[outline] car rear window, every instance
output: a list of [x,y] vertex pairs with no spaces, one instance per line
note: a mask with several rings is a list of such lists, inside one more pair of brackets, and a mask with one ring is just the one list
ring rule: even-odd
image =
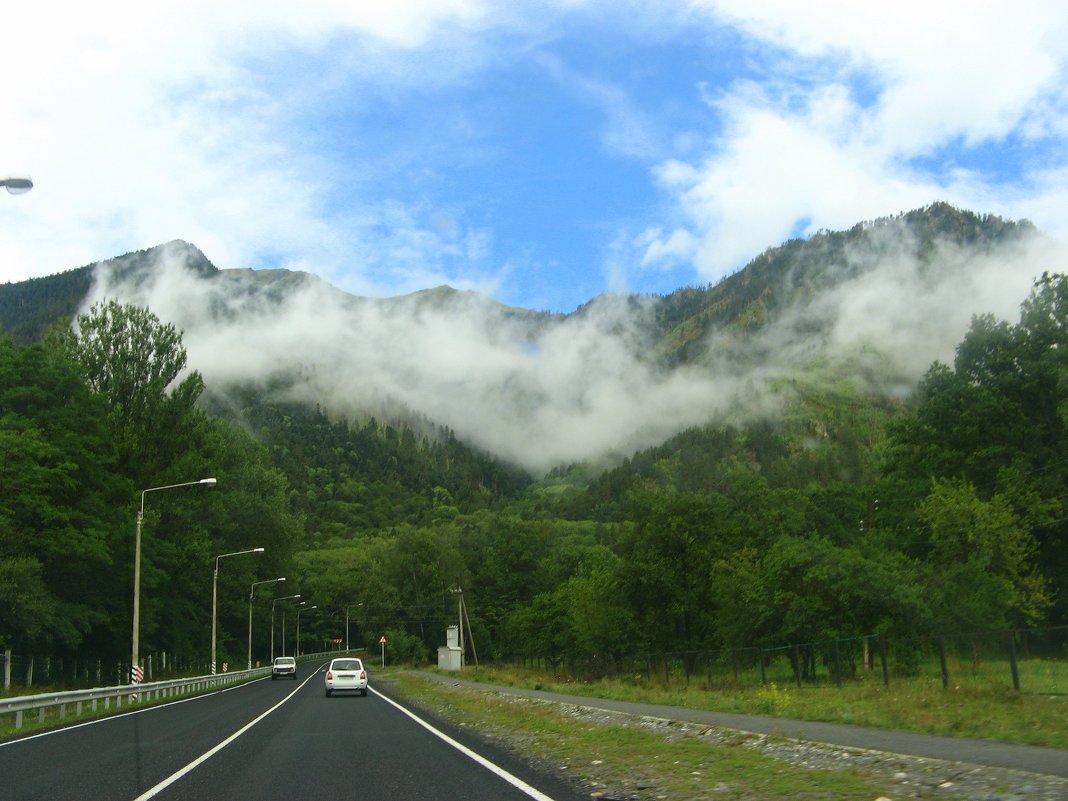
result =
[[294,664],[295,660],[292,658],[278,658],[275,663],[276,665],[283,666],[288,666]]
[[354,659],[348,660],[338,660],[334,662],[334,670],[359,670],[363,668],[360,660]]

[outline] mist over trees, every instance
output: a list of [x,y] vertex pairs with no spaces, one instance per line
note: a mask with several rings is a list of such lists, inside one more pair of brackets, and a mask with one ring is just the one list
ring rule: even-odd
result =
[[[35,342],[0,339],[0,645],[19,651],[119,660],[128,651],[133,527],[142,489],[210,476],[219,479],[214,491],[154,494],[146,507],[141,652],[161,651],[207,661],[211,574],[217,554],[264,546],[264,554],[225,560],[220,575],[220,659],[243,665],[251,583],[286,576],[286,583],[256,590],[254,659],[266,657],[270,598],[297,593],[318,608],[301,618],[306,650],[350,635],[354,644],[372,646],[386,633],[395,656],[428,660],[456,616],[456,590],[463,589],[481,659],[533,657],[597,669],[616,664],[625,654],[784,644],[866,634],[901,637],[1068,622],[1068,518],[1064,513],[1068,484],[1068,277],[1043,274],[1022,301],[1017,323],[976,314],[950,363],[931,363],[912,394],[882,392],[875,378],[893,359],[874,353],[808,361],[769,380],[776,405],[722,414],[620,458],[608,469],[581,461],[536,475],[467,442],[452,429],[413,412],[403,417],[345,414],[249,383],[220,394],[189,366],[182,333],[147,308],[108,300]],[[737,327],[758,308],[772,318],[788,293],[780,287],[730,307],[718,287],[677,293],[661,311],[661,355],[674,364],[714,360],[686,320],[708,323],[711,309],[727,309]],[[963,237],[1016,232],[983,217]],[[732,359],[756,358],[767,342],[752,350],[736,338]],[[848,247],[829,233],[819,247]],[[961,225],[957,215],[930,224]]]

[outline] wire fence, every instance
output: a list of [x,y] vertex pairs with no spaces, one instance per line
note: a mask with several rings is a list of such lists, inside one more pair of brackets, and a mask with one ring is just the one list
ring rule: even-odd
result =
[[868,635],[778,646],[761,646],[654,653],[629,656],[620,660],[579,663],[528,655],[529,663],[591,677],[641,677],[648,682],[666,685],[696,685],[710,689],[743,689],[771,685],[805,687],[839,687],[878,683],[888,687],[897,680],[926,681],[947,689],[1014,690],[1031,694],[1068,695],[1068,626],[1053,627],[892,638]]
[[709,688],[730,689],[776,684],[782,686],[839,687],[860,682],[881,682],[885,687],[897,679],[926,679],[945,688],[1007,689],[1036,694],[1068,694],[1068,626],[1042,628],[978,632],[894,640],[874,635],[861,636],[772,647],[752,647],[648,654],[631,658],[622,668],[626,673],[644,673],[647,680],[668,684],[700,682]]

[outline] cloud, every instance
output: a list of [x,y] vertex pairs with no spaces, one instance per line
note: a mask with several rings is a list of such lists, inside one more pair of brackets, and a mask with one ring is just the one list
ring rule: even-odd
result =
[[[198,243],[220,266],[304,268],[359,294],[397,294],[443,283],[530,298],[573,296],[556,307],[572,308],[600,290],[592,281],[670,291],[667,281],[710,281],[737,269],[771,243],[945,199],[959,206],[1032,220],[1055,235],[1068,235],[1063,199],[1068,13],[1054,0],[1011,6],[989,3],[890,4],[740,0],[487,2],[483,0],[310,0],[306,4],[190,1],[158,7],[122,0],[80,6],[44,0],[8,12],[0,68],[8,78],[0,114],[0,171],[29,172],[38,189],[4,205],[0,233],[0,281],[49,274],[178,238]],[[568,212],[568,187],[594,188],[581,215]],[[601,276],[572,281],[576,263]],[[568,124],[537,127],[541,118]]]
[[[1015,136],[1033,149],[1062,141],[1068,115],[1062,88],[1068,60],[1068,12],[1058,3],[1037,3],[1024,9],[1003,4],[943,3],[919,7],[832,2],[798,4],[778,1],[709,0],[692,5],[712,19],[737,27],[763,55],[762,85],[740,80],[710,96],[709,109],[722,126],[699,161],[665,160],[654,172],[662,188],[676,201],[679,220],[665,228],[685,227],[700,241],[694,263],[701,276],[712,281],[736,269],[769,244],[922,205],[939,199],[1012,217],[1027,216],[1056,235],[1068,234],[1052,179],[1064,169],[1061,145],[1006,187],[995,164],[988,169],[979,156],[961,164],[988,143],[1004,146]],[[661,240],[653,240],[636,257],[646,263],[674,250]],[[951,147],[942,163],[920,163]],[[1052,187],[1049,194],[1034,191],[1039,186]]]
[[[305,146],[310,133],[300,128],[300,115],[355,75],[381,85],[450,75],[482,48],[464,48],[464,38],[478,34],[486,16],[485,4],[468,0],[424,0],[392,4],[314,0],[301,4],[240,2],[219,4],[196,0],[154,10],[127,0],[104,0],[89,7],[46,2],[19,5],[5,20],[8,42],[0,53],[0,69],[8,78],[0,118],[4,139],[0,170],[32,173],[38,188],[19,204],[6,204],[4,228],[18,226],[0,233],[5,281],[52,273],[179,237],[199,244],[224,265],[253,266],[274,259],[274,266],[312,263],[328,274],[346,264],[364,226],[349,234],[354,218],[389,208],[390,200],[372,196],[363,213],[356,197],[343,210],[328,204],[341,180],[358,186],[361,175],[340,171],[338,162]],[[450,58],[449,45],[460,45]]]
[[377,301],[355,298],[310,275],[227,270],[209,281],[186,270],[184,245],[166,249],[137,286],[121,283],[107,265],[100,266],[90,301],[106,297],[145,306],[183,331],[191,368],[201,371],[211,392],[224,395],[233,386],[251,385],[284,393],[284,398],[319,404],[334,414],[355,415],[399,404],[455,431],[460,438],[540,475],[554,466],[584,461],[606,464],[660,443],[681,430],[730,413],[735,420],[774,415],[782,399],[771,387],[813,364],[855,364],[858,359],[873,358],[875,379],[864,389],[883,393],[914,383],[934,360],[950,361],[974,313],[991,313],[1014,322],[1033,280],[1061,255],[1044,239],[981,256],[943,245],[935,266],[918,260],[916,246],[895,223],[884,223],[871,233],[875,246],[835,255],[826,269],[842,273],[806,305],[788,308],[754,339],[741,342],[729,332],[714,332],[705,362],[669,369],[656,365],[645,322],[650,299],[605,294],[579,313],[551,318],[534,329],[486,297],[473,293],[426,292]]

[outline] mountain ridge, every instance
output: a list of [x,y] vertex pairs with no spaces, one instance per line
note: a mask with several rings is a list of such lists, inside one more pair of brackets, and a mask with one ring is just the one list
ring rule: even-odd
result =
[[[768,248],[739,272],[703,287],[682,287],[666,295],[602,293],[568,315],[509,307],[479,293],[441,286],[390,298],[355,297],[311,273],[286,270],[218,269],[195,245],[179,240],[48,278],[0,287],[0,329],[23,339],[41,338],[54,321],[68,319],[93,293],[148,307],[184,332],[192,368],[202,371],[212,392],[225,394],[231,386],[245,398],[258,387],[288,401],[322,406],[337,417],[364,418],[395,408],[402,420],[414,414],[453,431],[465,442],[538,473],[561,465],[587,461],[612,463],[709,420],[782,414],[785,389],[847,373],[856,391],[884,394],[913,384],[932,361],[949,355],[973,314],[989,311],[990,283],[1010,280],[1012,303],[1002,302],[1005,315],[1027,294],[1029,263],[1013,267],[1024,244],[1038,238],[1033,226],[939,204]],[[945,323],[947,304],[960,319]]]

